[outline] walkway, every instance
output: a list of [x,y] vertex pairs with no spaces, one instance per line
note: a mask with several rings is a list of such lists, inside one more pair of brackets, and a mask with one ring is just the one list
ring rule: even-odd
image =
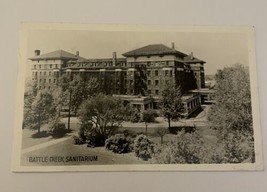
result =
[[32,146],[22,150],[21,153],[22,154],[28,153],[34,151],[54,145],[67,140],[71,138],[69,135],[68,137],[60,138],[61,139],[56,139],[49,141],[48,141],[45,143],[40,144]]

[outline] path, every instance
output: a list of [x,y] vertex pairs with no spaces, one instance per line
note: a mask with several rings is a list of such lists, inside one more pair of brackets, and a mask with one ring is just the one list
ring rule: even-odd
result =
[[48,141],[44,143],[32,146],[22,150],[21,153],[22,154],[28,153],[34,151],[44,148],[54,145],[67,140],[71,138],[72,137],[67,136],[69,137],[66,137],[62,138],[49,141]]

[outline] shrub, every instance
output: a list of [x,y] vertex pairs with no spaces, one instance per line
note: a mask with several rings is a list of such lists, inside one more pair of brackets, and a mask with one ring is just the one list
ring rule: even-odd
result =
[[141,118],[140,112],[136,109],[134,109],[136,108],[132,109],[131,113],[130,120],[132,123],[136,123],[140,122]]
[[98,133],[96,129],[94,128],[92,123],[88,123],[86,124],[82,124],[79,131],[79,137],[85,144],[86,142],[88,147],[104,146],[105,142],[105,138],[106,139],[103,134]]
[[73,137],[73,141],[75,145],[80,145],[86,143],[79,137],[74,135]]
[[193,126],[178,126],[180,127],[176,126],[172,126],[174,127],[170,127],[168,128],[170,133],[173,134],[177,134],[179,132],[184,131],[186,133],[190,133],[195,132],[196,128]]
[[87,141],[85,140],[87,140],[89,136],[91,131],[92,131],[92,124],[84,124],[80,127],[79,131],[78,136],[79,134],[79,138],[85,142]]
[[69,134],[70,130],[66,129],[65,123],[61,123],[59,122],[55,124],[54,124],[51,130],[51,133],[54,138],[59,138],[64,137],[68,132]]
[[106,138],[105,144],[105,148],[112,151],[112,152],[121,154],[122,153],[127,153],[132,151],[132,147],[131,144],[132,142],[130,138],[125,136],[124,134],[117,134],[112,136],[107,139]]
[[134,141],[134,149],[135,155],[139,158],[144,159],[142,160],[147,160],[151,157],[154,152],[154,145],[151,140],[144,135],[138,135]]
[[234,163],[251,162],[251,163],[255,162],[254,145],[254,141],[253,136],[249,135],[251,134],[246,134],[239,131],[236,131],[232,133],[228,133],[227,136],[223,141],[223,149],[221,154],[220,152],[220,156],[222,160],[222,163]]
[[204,143],[200,137],[196,132],[192,133],[187,133],[183,132],[178,133],[176,139],[172,141],[169,145],[165,146],[166,147],[159,148],[156,154],[156,159],[158,163],[171,164],[189,164],[210,163],[210,159],[208,156],[208,151],[209,151],[204,144]]

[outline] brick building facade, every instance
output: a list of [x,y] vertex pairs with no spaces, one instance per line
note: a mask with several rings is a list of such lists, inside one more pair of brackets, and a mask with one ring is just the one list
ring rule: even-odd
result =
[[73,75],[81,75],[86,79],[94,77],[99,80],[102,90],[107,94],[111,94],[124,100],[129,102],[134,106],[143,110],[150,108],[157,109],[160,95],[166,83],[172,82],[180,86],[183,94],[183,99],[185,106],[188,115],[196,110],[201,104],[200,94],[195,91],[205,87],[205,82],[204,66],[205,62],[194,57],[192,52],[190,55],[177,51],[173,43],[171,47],[166,46],[162,44],[157,44],[149,45],[124,53],[122,58],[117,58],[115,51],[111,58],[103,59],[86,59],[79,56],[79,52],[73,54],[60,50],[54,52],[41,55],[39,50],[35,50],[35,56],[31,58],[32,62],[32,80],[36,81],[39,88],[53,89],[54,86],[57,86],[58,79],[62,74],[67,73]]

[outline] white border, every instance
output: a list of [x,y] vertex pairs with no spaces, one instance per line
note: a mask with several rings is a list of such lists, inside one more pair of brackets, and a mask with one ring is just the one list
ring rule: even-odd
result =
[[[17,172],[50,172],[73,171],[236,171],[259,170],[263,170],[263,162],[262,145],[260,123],[258,92],[255,53],[254,28],[250,27],[222,27],[200,26],[160,26],[152,25],[148,26],[140,25],[109,25],[67,24],[45,23],[24,23],[21,27],[20,32],[19,67],[16,97],[15,119],[14,128],[13,148],[12,167],[12,171]],[[23,98],[24,92],[26,67],[25,66],[27,42],[28,35],[28,31],[33,29],[70,30],[113,31],[158,31],[187,32],[191,32],[195,31],[200,32],[243,32],[247,33],[249,52],[249,61],[250,75],[253,118],[253,122],[255,145],[255,157],[256,161],[255,163],[241,164],[195,164],[191,165],[187,164],[183,165],[179,164],[171,165],[95,165],[59,166],[20,166],[21,154],[21,141],[22,131],[21,127],[23,114]]]

